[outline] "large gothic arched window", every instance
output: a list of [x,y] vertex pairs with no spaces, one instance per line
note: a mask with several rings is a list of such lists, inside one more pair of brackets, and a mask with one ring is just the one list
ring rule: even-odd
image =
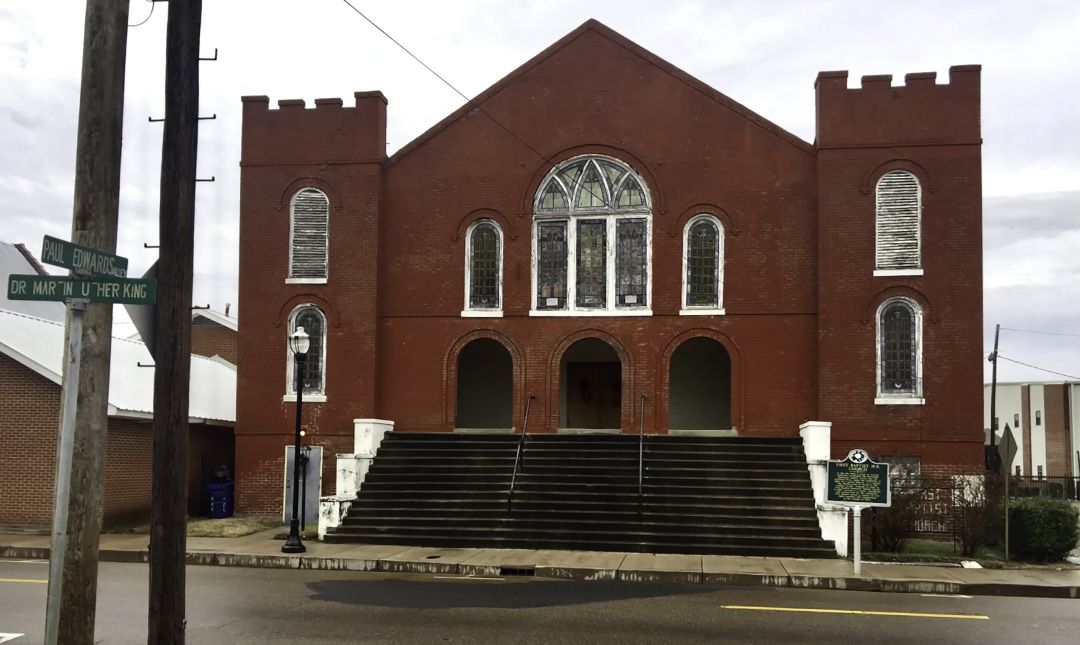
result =
[[626,164],[614,158],[587,154],[567,160],[552,169],[541,183],[534,202],[533,253],[534,315],[648,315],[651,305],[651,202],[647,188],[640,175]]

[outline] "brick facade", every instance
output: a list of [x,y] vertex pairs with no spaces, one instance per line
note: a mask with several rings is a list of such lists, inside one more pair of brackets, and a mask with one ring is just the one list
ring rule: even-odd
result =
[[[817,81],[818,141],[804,142],[608,29],[590,20],[388,159],[384,156],[387,101],[377,92],[357,92],[353,108],[336,99],[317,99],[313,110],[292,99],[270,110],[268,97],[244,97],[239,300],[245,319],[239,342],[237,421],[238,508],[245,512],[280,511],[282,461],[294,421],[294,404],[285,399],[288,321],[293,308],[309,302],[321,308],[327,319],[326,401],[304,405],[308,442],[326,446],[325,455],[351,450],[353,418],[388,418],[404,431],[451,431],[455,424],[458,354],[473,338],[495,338],[513,358],[513,427],[521,429],[527,399],[533,395],[529,432],[558,431],[561,358],[575,340],[597,337],[612,346],[621,361],[621,427],[624,432],[667,433],[671,356],[683,341],[703,336],[721,343],[731,360],[730,426],[746,436],[796,436],[801,422],[815,418],[833,422],[834,456],[858,445],[880,455],[901,455],[973,469],[981,466],[981,210],[978,67],[953,67],[948,84],[936,85],[931,75],[910,75],[901,88],[873,76],[857,89],[846,89],[846,73],[823,73]],[[539,317],[532,315],[533,197],[552,166],[581,154],[602,154],[622,160],[640,174],[652,196],[651,316]],[[892,294],[906,295],[923,306],[924,405],[875,405],[876,306]],[[892,168],[910,169],[924,184],[922,277],[874,277],[874,183]],[[702,212],[715,216],[724,227],[723,316],[680,316],[684,226]],[[326,284],[287,284],[291,196],[304,187],[320,188],[329,198],[329,269]],[[480,217],[497,221],[503,233],[502,317],[463,318],[465,230]]]
[[191,350],[193,354],[208,357],[219,356],[236,366],[238,358],[238,333],[222,325],[214,324],[193,324],[191,330]]
[[[56,470],[57,439],[59,423],[60,386],[33,371],[6,355],[0,354],[0,388],[5,394],[0,400],[0,439],[10,452],[0,473],[0,525],[29,525],[43,527],[51,524]],[[152,445],[150,422],[116,418],[109,418],[104,475],[103,521],[107,524],[148,517],[150,508]],[[213,466],[222,463],[231,467],[233,450],[231,428],[192,425],[190,429],[189,468],[189,499],[191,513],[201,513],[203,482]]]

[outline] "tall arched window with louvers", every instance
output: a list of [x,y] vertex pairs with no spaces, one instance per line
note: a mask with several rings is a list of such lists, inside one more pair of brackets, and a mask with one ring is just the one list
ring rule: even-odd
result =
[[305,188],[298,191],[291,200],[290,248],[289,279],[299,282],[324,282],[328,276],[328,230],[329,200],[322,191],[312,188]]
[[918,178],[907,170],[893,170],[882,175],[876,186],[876,253],[875,270],[886,272],[898,272],[921,270],[921,224],[922,192]]

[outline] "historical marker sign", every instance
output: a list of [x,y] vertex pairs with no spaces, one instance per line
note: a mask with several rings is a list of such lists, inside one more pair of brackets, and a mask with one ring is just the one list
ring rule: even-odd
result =
[[12,300],[29,300],[62,301],[73,299],[83,299],[92,303],[125,304],[154,304],[156,300],[156,280],[113,278],[79,279],[63,276],[20,275],[14,274],[9,277],[7,297]]
[[48,236],[44,236],[41,260],[45,263],[61,267],[92,276],[107,276],[123,278],[127,275],[128,259],[95,249]]
[[856,449],[849,452],[844,460],[829,460],[828,468],[827,502],[851,506],[891,506],[891,498],[889,464],[873,462],[865,450]]

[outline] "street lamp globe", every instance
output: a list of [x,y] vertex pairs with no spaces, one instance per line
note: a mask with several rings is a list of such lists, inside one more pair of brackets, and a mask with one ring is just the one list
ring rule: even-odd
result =
[[298,326],[294,332],[289,338],[290,349],[294,354],[304,356],[310,348],[310,337],[305,331],[303,326]]

